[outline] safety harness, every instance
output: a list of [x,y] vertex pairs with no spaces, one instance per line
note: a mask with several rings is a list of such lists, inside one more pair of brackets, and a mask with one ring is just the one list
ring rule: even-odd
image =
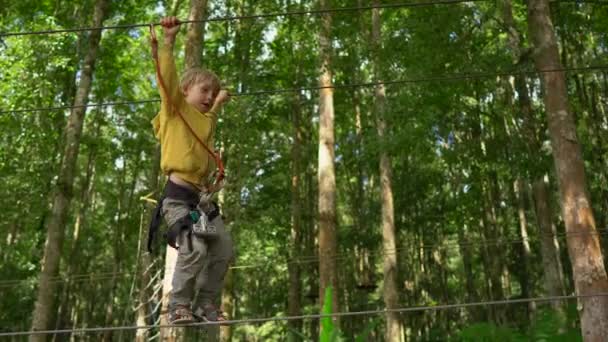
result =
[[170,179],[165,186],[162,194],[152,215],[152,219],[149,226],[147,247],[149,252],[153,252],[153,243],[157,234],[162,221],[162,205],[165,198],[175,199],[184,202],[190,210],[190,214],[181,218],[170,227],[166,234],[168,244],[173,248],[177,248],[177,240],[179,235],[182,230],[189,230],[189,239],[188,239],[190,250],[192,250],[191,241],[191,233],[204,239],[212,239],[216,237],[217,233],[211,223],[214,219],[220,215],[220,209],[216,202],[211,202],[202,209],[200,205],[200,197],[199,193],[174,183]]

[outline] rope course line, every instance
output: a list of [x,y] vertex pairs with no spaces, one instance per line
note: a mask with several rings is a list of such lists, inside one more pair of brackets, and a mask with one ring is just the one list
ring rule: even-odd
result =
[[[525,241],[533,241],[544,236],[557,238],[571,236],[582,236],[589,235],[608,236],[608,229],[602,229],[595,232],[577,232],[573,233],[541,234],[536,236],[524,238],[514,238],[510,239],[498,238],[493,240],[461,242],[427,244],[415,245],[414,248],[431,249],[437,248],[454,249],[488,246],[498,246],[506,244],[513,244],[522,243]],[[59,283],[71,281],[75,283],[80,282],[84,282],[115,279],[120,276],[126,278],[138,275],[136,271],[116,272],[116,274],[109,272],[91,273],[51,277],[51,282]],[[309,255],[280,262],[270,261],[246,265],[237,265],[229,268],[233,269],[258,268],[281,264],[296,264],[300,265],[319,262],[319,255]],[[369,251],[369,254],[378,256],[391,255],[412,248],[411,245],[406,247],[400,247],[390,251],[383,250],[379,251]],[[32,281],[29,279],[16,279],[12,280],[0,280],[0,288],[9,288],[17,286],[23,282]],[[330,257],[336,260],[347,260],[352,259],[352,255],[348,253],[338,253]],[[158,277],[160,268],[155,274],[154,278]],[[165,270],[170,270],[173,268],[168,268]]]
[[[559,68],[543,70],[518,70],[491,72],[449,74],[442,76],[432,76],[400,80],[346,84],[342,85],[322,86],[318,86],[257,91],[231,94],[234,97],[265,95],[317,90],[326,89],[344,89],[362,87],[372,87],[380,85],[390,85],[414,83],[434,82],[443,81],[452,81],[472,79],[521,75],[531,75],[555,72],[580,72],[578,73],[597,71],[608,70],[608,64],[606,65],[601,65],[582,67],[575,67]],[[160,98],[143,100],[125,101],[83,105],[79,106],[66,106],[50,107],[32,108],[9,110],[1,110],[0,114],[30,112],[50,111],[79,108],[88,107],[99,107],[129,105],[136,105],[149,103],[160,102]]]
[[607,297],[608,293],[596,293],[592,294],[553,296],[513,299],[471,302],[425,306],[406,307],[391,309],[383,309],[359,311],[347,312],[340,312],[329,314],[315,314],[292,316],[286,316],[232,320],[217,322],[203,322],[184,325],[152,325],[130,326],[102,327],[91,328],[69,329],[44,330],[36,331],[18,331],[14,332],[0,333],[0,337],[32,335],[49,334],[62,334],[69,333],[73,334],[114,331],[153,329],[188,327],[198,327],[216,325],[227,325],[250,324],[284,321],[318,319],[329,317],[342,317],[372,315],[391,313],[402,313],[426,311],[435,311],[453,309],[459,309],[480,306],[488,306],[505,305],[529,303],[542,303],[575,299],[599,297]]
[[[183,24],[205,22],[218,22],[277,17],[313,15],[319,15],[329,13],[347,12],[378,9],[389,9],[396,8],[421,7],[439,5],[448,5],[472,2],[490,2],[490,0],[443,0],[439,1],[410,2],[390,4],[383,4],[368,6],[348,7],[327,9],[294,11],[257,14],[219,17],[200,20],[189,20],[179,21]],[[14,32],[0,33],[0,38],[14,36],[40,35],[79,32],[98,30],[110,30],[149,27],[150,23],[144,24],[130,24],[106,26],[77,28],[53,30],[30,31],[24,32]],[[152,23],[157,27],[161,23]]]

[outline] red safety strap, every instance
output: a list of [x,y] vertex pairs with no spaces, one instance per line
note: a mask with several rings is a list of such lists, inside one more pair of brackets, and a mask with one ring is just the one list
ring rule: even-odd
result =
[[225,176],[224,166],[219,154],[211,150],[195,132],[183,115],[170,100],[170,97],[161,74],[158,56],[158,42],[153,24],[151,24],[150,28],[152,51],[152,55],[155,62],[156,71],[160,86],[162,90],[166,95],[167,101],[172,110],[178,114],[191,133],[204,148],[214,159],[218,168],[218,172],[215,181],[211,186],[207,186],[209,192],[213,192],[218,191]]

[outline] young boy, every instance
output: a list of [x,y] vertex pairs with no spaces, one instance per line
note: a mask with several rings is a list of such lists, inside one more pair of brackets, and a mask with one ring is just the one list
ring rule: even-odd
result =
[[[161,20],[164,33],[164,43],[159,50],[158,59],[160,74],[158,81],[161,98],[161,110],[152,122],[155,134],[161,145],[161,169],[169,177],[157,209],[163,216],[169,228],[167,235],[169,245],[179,250],[175,267],[169,303],[169,320],[171,324],[190,323],[196,320],[220,321],[227,320],[218,308],[217,303],[223,284],[224,277],[233,254],[232,240],[226,231],[217,205],[205,199],[210,197],[204,180],[215,170],[215,162],[202,143],[212,149],[218,110],[229,98],[228,92],[220,90],[220,83],[216,75],[209,71],[197,68],[187,70],[179,83],[172,50],[181,23],[174,17],[166,17]],[[200,216],[212,230],[212,234],[206,235],[194,228]]]

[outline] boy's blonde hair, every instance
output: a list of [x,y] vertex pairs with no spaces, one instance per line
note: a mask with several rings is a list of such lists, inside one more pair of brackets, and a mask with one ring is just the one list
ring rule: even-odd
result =
[[191,86],[198,83],[206,82],[210,82],[211,84],[214,95],[218,94],[221,88],[221,85],[218,77],[212,72],[208,70],[201,68],[197,67],[193,67],[186,70],[183,74],[181,78],[180,86],[182,90],[186,90]]

